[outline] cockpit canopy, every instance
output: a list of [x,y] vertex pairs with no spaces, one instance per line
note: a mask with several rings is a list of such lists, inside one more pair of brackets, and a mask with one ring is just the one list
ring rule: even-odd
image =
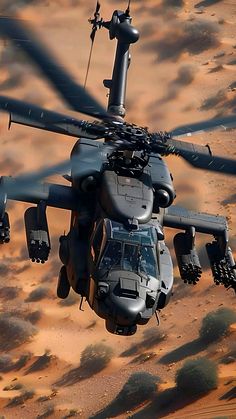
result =
[[152,226],[148,226],[146,225],[140,226],[139,230],[131,231],[125,229],[122,224],[106,219],[103,226],[103,237],[104,245],[99,258],[99,262],[98,266],[99,270],[109,270],[118,269],[135,272],[139,274],[156,278],[158,273],[158,267],[156,255],[157,234],[156,229]]

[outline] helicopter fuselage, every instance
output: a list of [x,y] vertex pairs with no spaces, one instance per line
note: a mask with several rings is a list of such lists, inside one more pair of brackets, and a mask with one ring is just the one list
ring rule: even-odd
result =
[[[78,211],[72,213],[70,233],[61,237],[60,256],[65,267],[68,280],[74,291],[85,297],[94,311],[101,317],[106,320],[106,326],[109,331],[120,334],[134,334],[137,324],[146,324],[155,312],[164,307],[170,299],[173,283],[173,271],[171,258],[164,241],[162,226],[162,213],[158,207],[159,214],[152,215],[155,198],[159,189],[165,191],[169,201],[174,200],[174,191],[171,178],[164,162],[161,158],[153,159],[154,163],[150,163],[149,168],[138,177],[128,177],[110,170],[107,154],[103,152],[105,143],[96,143],[83,139],[75,145],[72,152],[74,171],[71,178],[72,184],[78,193]],[[93,164],[89,163],[89,167],[93,169],[88,172],[86,166],[86,156],[88,149],[95,146],[99,149]],[[158,182],[153,182],[151,170],[154,164],[155,177],[159,169]],[[81,165],[79,180],[74,174]],[[81,176],[81,171],[84,167],[85,177]]]

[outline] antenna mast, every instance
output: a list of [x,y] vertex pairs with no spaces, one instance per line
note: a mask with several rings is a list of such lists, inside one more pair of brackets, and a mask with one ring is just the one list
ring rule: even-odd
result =
[[130,16],[130,10],[131,0],[129,0],[128,3],[128,5],[125,13],[126,13],[127,16]]
[[104,22],[103,25],[109,29],[109,35],[111,40],[116,38],[117,43],[114,66],[113,67],[112,80],[104,80],[104,86],[109,89],[109,93],[108,110],[111,114],[123,117],[125,116],[125,100],[126,92],[127,74],[131,58],[129,50],[130,45],[138,41],[139,37],[139,31],[133,26],[131,24],[132,19],[130,15],[130,5],[131,1],[129,1],[125,12],[115,10],[113,14],[110,22]]
[[102,23],[102,20],[100,20],[100,8],[101,6],[98,0],[97,3],[96,8],[95,10],[93,19],[89,19],[89,24],[90,22],[93,26],[92,27],[91,35],[90,33],[91,45],[90,50],[88,63],[87,68],[84,85],[84,89],[86,87],[88,75],[90,67],[92,54],[93,50],[94,42],[96,33],[98,28],[100,28]]

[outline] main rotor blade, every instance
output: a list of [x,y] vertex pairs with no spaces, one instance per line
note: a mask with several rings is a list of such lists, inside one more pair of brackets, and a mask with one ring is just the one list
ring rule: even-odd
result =
[[42,72],[71,108],[76,111],[100,119],[109,118],[110,116],[106,111],[83,87],[76,83],[66,70],[58,64],[56,60],[49,51],[37,38],[33,32],[24,21],[14,18],[1,16],[0,19],[0,34],[7,37],[14,42],[16,46],[21,48],[40,69]]
[[94,150],[89,150],[83,154],[83,161],[76,155],[67,160],[65,160],[57,164],[51,166],[45,167],[43,169],[29,173],[24,175],[18,176],[18,181],[22,183],[39,182],[50,176],[58,174],[66,174],[72,170],[73,170],[73,177],[79,178],[83,178],[93,173],[94,173]]
[[103,156],[107,154],[112,152],[114,147],[110,145],[103,143],[97,149],[97,154],[92,146],[91,149],[84,152],[82,158],[80,154],[72,156],[70,159],[61,162],[35,171],[18,176],[14,178],[14,182],[7,183],[6,186],[0,184],[0,193],[1,191],[1,186],[6,188],[5,192],[10,196],[14,195],[16,199],[16,197],[26,193],[28,188],[32,190],[33,186],[42,181],[50,176],[58,174],[67,174],[72,171],[73,175],[73,178],[79,179],[84,178],[88,176],[94,175],[96,176],[100,174],[100,169],[98,170],[95,166],[94,162],[98,159],[103,160]]
[[180,137],[189,136],[202,132],[212,131],[213,130],[222,129],[224,130],[232,128],[236,128],[236,114],[232,114],[234,115],[227,116],[220,118],[216,118],[209,120],[202,121],[200,122],[187,125],[180,126],[174,129],[170,132],[171,136],[176,138]]
[[104,130],[105,130],[102,125],[95,124],[74,118],[52,111],[39,107],[35,105],[4,96],[0,96],[0,111],[8,112],[10,115],[10,123],[14,122],[20,124],[48,131],[68,135],[74,137],[81,137],[93,139],[102,138]]
[[4,192],[8,195],[11,200],[12,195],[15,199],[19,198],[26,193],[28,189],[32,189],[33,186],[38,184],[45,179],[50,176],[58,174],[64,174],[70,172],[73,166],[74,175],[78,178],[82,178],[88,176],[93,173],[93,167],[88,165],[89,157],[92,155],[88,153],[87,158],[88,161],[83,164],[79,164],[76,169],[76,159],[68,160],[64,160],[64,161],[48,167],[43,168],[43,169],[21,175],[14,178],[14,182],[0,184],[0,193],[2,188],[4,188]]
[[177,140],[171,139],[167,141],[168,150],[167,153],[170,154],[176,154],[180,156],[193,166],[197,168],[204,169],[211,171],[223,173],[225,174],[236,175],[236,160],[226,158],[226,157],[217,156],[213,156],[211,150],[209,146],[202,146]]

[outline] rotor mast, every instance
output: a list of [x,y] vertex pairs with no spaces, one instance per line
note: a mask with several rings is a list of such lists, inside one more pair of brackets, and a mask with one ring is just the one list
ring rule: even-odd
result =
[[114,64],[113,68],[112,79],[103,81],[105,87],[109,89],[108,112],[116,116],[125,117],[125,100],[126,96],[127,74],[130,62],[130,51],[129,53],[130,44],[137,42],[139,38],[139,31],[133,26],[131,24],[132,19],[130,15],[129,6],[125,12],[117,10],[113,13],[111,20],[107,22],[102,22],[102,26],[107,28],[109,31],[109,35],[110,39],[117,39],[117,44]]

